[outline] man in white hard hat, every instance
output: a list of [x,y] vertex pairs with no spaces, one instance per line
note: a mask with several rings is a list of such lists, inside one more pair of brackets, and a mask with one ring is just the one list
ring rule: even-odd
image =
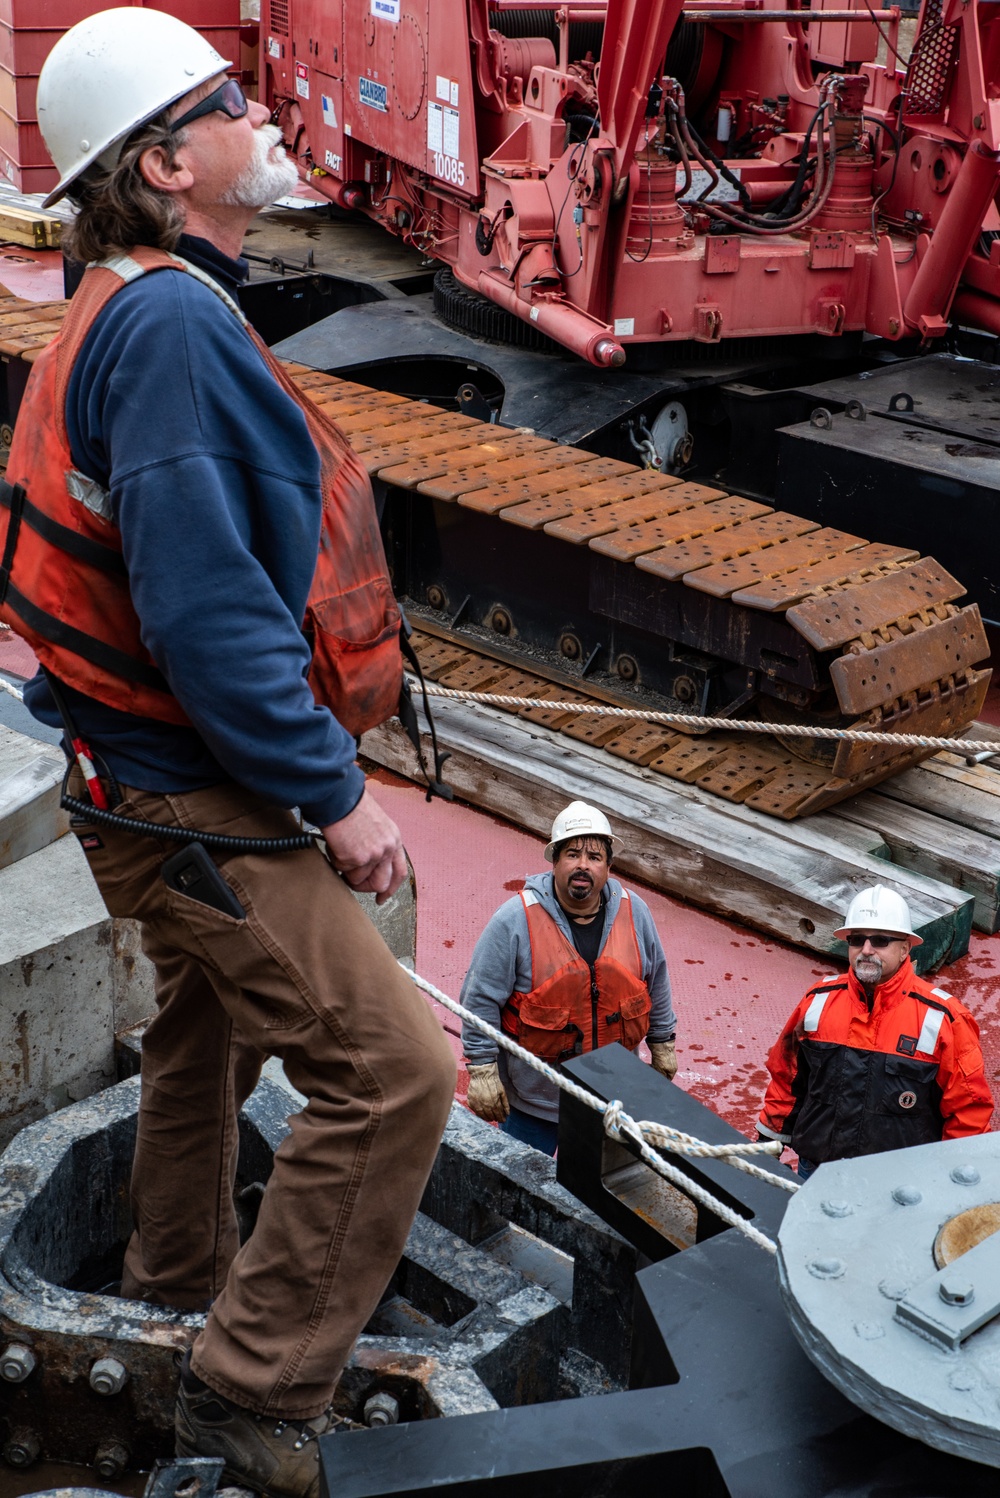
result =
[[[676,1027],[665,955],[648,905],[611,876],[612,858],[623,847],[602,811],[575,800],[555,817],[545,854],[553,872],[528,878],[522,891],[495,912],[476,945],[460,999],[469,1009],[551,1065],[616,1041],[633,1050],[646,1038],[654,1068],[671,1081],[676,1073]],[[557,1144],[558,1088],[525,1063],[467,1024],[463,1027],[463,1042],[469,1073],[469,1109],[523,1142],[553,1155]]]
[[799,1175],[805,1179],[823,1162],[986,1132],[990,1126],[994,1100],[985,1077],[977,1023],[961,1001],[916,975],[909,954],[923,939],[914,933],[908,903],[896,892],[880,884],[857,893],[836,936],[847,942],[850,965],[847,975],[828,978],[813,987],[798,1004],[766,1060],[771,1079],[758,1122],[759,1137],[788,1144],[799,1154]]
[[[332,1393],[348,1355],[396,1267],[434,1159],[455,1086],[455,1060],[429,1007],[403,974],[347,886],[387,898],[406,876],[399,831],[368,792],[352,735],[376,693],[383,716],[398,703],[398,626],[367,475],[340,432],[305,399],[243,322],[236,298],[247,269],[240,246],[254,214],[297,182],[264,105],[248,101],[220,55],[194,29],[156,9],[131,6],[90,16],[56,42],[38,82],[39,121],[61,177],[52,199],[68,192],[78,208],[69,251],[88,266],[59,337],[34,365],[0,494],[0,605],[7,621],[31,640],[45,668],[24,693],[31,711],[89,748],[69,787],[87,813],[74,826],[110,912],[142,921],[143,949],[155,964],[158,1011],[143,1037],[141,1099],[123,1296],[209,1314],[181,1371],[176,1433],[180,1454],[224,1458],[225,1481],[280,1498],[319,1498],[318,1436],[333,1428]],[[307,1101],[278,1150],[253,1234],[241,1249],[233,1200],[240,1110],[270,1052]],[[322,653],[324,618],[375,619]],[[180,842],[135,833],[136,819],[180,833]],[[328,856],[301,833],[296,807],[319,829]],[[384,627],[390,651],[380,658],[365,645]],[[321,618],[315,587],[327,579]]]

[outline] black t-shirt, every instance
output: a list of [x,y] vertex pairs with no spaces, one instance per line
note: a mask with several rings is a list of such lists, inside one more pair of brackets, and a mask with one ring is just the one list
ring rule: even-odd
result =
[[602,895],[602,905],[590,922],[578,922],[568,917],[575,947],[583,959],[593,968],[599,952],[604,931],[607,908],[607,898]]

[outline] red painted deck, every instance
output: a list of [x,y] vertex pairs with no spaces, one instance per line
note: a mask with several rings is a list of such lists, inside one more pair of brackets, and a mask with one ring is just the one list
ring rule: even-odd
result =
[[[31,301],[49,301],[60,300],[64,294],[62,253],[56,250],[36,252],[19,246],[5,245],[0,239],[0,283],[13,295]],[[0,193],[0,205],[4,199]]]
[[[667,956],[678,1019],[679,1084],[744,1132],[751,1132],[767,1080],[763,1059],[792,1008],[815,979],[835,970],[814,956],[765,938],[628,880],[650,905]],[[417,971],[456,999],[477,937],[496,907],[521,885],[526,875],[545,871],[544,841],[468,806],[426,801],[421,789],[387,772],[375,772],[376,796],[400,826],[418,881]],[[987,1075],[1000,1100],[1000,936],[974,936],[968,956],[938,973],[938,982],[968,1005],[981,1024]],[[445,1028],[457,1035],[459,1021],[440,1009]],[[460,1076],[459,1096],[468,1082]]]

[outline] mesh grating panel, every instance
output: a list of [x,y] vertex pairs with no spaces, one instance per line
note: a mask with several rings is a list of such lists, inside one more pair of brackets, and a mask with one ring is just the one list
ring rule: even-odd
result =
[[271,32],[274,34],[287,36],[289,32],[289,9],[288,0],[271,0],[270,9]]
[[906,86],[908,115],[938,115],[942,110],[953,57],[958,40],[958,26],[941,26],[942,0],[927,0],[916,56],[911,62]]

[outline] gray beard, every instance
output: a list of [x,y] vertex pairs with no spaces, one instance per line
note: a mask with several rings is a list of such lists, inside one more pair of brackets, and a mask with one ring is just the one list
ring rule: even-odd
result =
[[275,126],[268,124],[260,127],[255,131],[254,156],[247,167],[222,195],[221,200],[226,205],[260,210],[294,190],[299,180],[298,169],[282,149],[276,160],[269,159],[272,147],[281,142],[281,131]]
[[877,958],[866,960],[859,959],[854,968],[855,975],[860,983],[866,988],[874,988],[880,982],[882,974],[882,962]]

